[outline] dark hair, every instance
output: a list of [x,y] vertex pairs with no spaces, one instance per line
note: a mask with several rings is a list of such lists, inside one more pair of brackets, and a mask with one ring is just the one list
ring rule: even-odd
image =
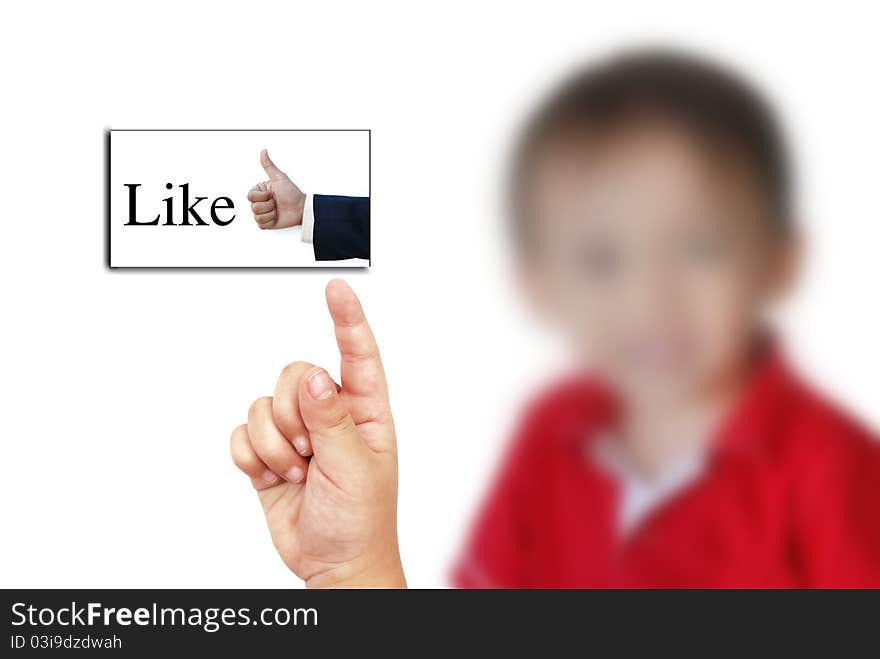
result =
[[612,129],[640,117],[668,119],[709,145],[720,145],[744,157],[767,201],[775,231],[785,233],[789,228],[791,187],[787,148],[775,113],[767,101],[738,75],[719,65],[687,54],[664,50],[646,50],[627,53],[582,70],[569,79],[539,107],[527,123],[514,155],[510,194],[516,232],[521,244],[528,233],[527,200],[529,175],[537,151],[553,137],[579,131],[601,132]]

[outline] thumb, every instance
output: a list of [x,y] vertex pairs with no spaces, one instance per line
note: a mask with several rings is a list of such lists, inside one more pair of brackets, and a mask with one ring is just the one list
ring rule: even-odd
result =
[[277,168],[268,155],[267,149],[263,149],[260,154],[261,165],[270,179],[276,180],[286,176],[282,171]]
[[354,421],[349,413],[336,385],[324,369],[316,367],[300,380],[298,396],[301,416],[303,423],[308,431],[315,457],[322,468],[333,470],[352,465],[359,454],[367,450],[358,433]]

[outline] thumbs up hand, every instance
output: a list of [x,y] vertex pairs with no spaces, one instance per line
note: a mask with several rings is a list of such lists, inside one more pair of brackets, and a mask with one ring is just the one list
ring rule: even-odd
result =
[[304,207],[306,196],[290,179],[285,173],[278,169],[269,157],[267,150],[263,149],[260,155],[261,164],[269,179],[259,183],[249,190],[248,195],[255,221],[261,229],[278,229],[296,226],[302,223]]
[[273,396],[257,399],[250,407],[247,423],[235,429],[230,440],[233,462],[249,476],[263,506],[273,543],[286,565],[310,587],[406,587],[397,544],[397,457],[395,436],[384,373],[376,343],[356,295],[344,281],[334,280],[327,286],[326,297],[341,357],[341,388],[334,383],[323,368],[297,361],[283,368]]

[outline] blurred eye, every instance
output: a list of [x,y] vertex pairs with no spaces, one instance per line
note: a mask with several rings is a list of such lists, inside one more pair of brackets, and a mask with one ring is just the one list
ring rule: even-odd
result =
[[576,261],[578,273],[582,276],[596,280],[607,280],[618,275],[623,265],[623,258],[619,251],[609,244],[599,243],[581,245],[578,251]]
[[697,264],[709,263],[719,259],[724,255],[725,249],[725,243],[721,236],[714,232],[701,232],[688,236],[685,240],[683,246],[683,256],[689,262]]

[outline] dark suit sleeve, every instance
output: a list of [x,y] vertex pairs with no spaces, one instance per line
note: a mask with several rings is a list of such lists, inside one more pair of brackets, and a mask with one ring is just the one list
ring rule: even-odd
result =
[[313,195],[314,223],[312,241],[316,260],[323,261],[357,258],[370,259],[370,197],[350,197],[330,195]]

